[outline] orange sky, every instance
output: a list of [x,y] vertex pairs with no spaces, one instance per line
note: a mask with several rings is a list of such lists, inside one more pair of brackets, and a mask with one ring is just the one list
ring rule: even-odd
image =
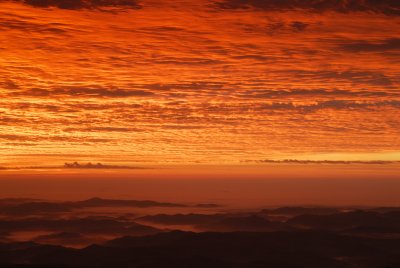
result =
[[0,5],[0,166],[61,165],[66,161],[89,161],[132,165],[207,164],[236,164],[248,160],[278,159],[347,160],[400,160],[400,7],[396,1],[383,0],[323,1],[318,5],[316,1],[228,0],[144,0],[139,2],[114,0],[97,1],[93,0],[28,0],[4,1]]

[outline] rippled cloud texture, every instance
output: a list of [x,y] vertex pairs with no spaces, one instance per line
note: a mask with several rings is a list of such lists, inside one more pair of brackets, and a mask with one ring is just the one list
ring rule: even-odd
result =
[[347,160],[345,155],[369,153],[383,154],[400,152],[400,5],[398,1],[351,0],[347,1],[197,0],[168,1],[164,0],[30,0],[4,1],[0,2],[0,157],[4,163],[14,164],[24,159],[42,164],[53,159],[89,160],[152,163],[238,163],[243,160],[294,158],[304,155],[339,153]]

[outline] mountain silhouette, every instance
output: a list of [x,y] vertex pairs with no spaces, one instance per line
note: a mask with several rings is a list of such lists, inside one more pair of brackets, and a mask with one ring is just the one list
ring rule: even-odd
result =
[[173,267],[177,268],[182,267],[291,267],[295,268],[318,267],[338,268],[343,267],[363,267],[367,268],[380,267],[399,267],[400,263],[400,239],[374,239],[348,236],[324,232],[240,232],[218,233],[169,232],[143,237],[125,237],[113,240],[101,245],[94,245],[81,249],[74,249],[56,246],[41,245],[36,243],[16,244],[0,244],[0,262],[5,265],[22,264],[26,267],[36,267],[40,265],[47,267],[146,267],[150,268]]

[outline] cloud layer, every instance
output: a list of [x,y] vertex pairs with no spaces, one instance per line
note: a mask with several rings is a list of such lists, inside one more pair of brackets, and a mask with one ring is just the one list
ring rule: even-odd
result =
[[55,159],[71,160],[60,156],[86,152],[72,160],[86,162],[107,162],[111,159],[121,165],[134,162],[151,163],[237,163],[244,159],[295,158],[300,154],[337,153],[387,153],[400,151],[399,33],[399,1],[267,1],[245,0],[207,1],[165,1],[47,0],[0,1],[0,153],[1,165],[21,166],[18,162],[30,155],[43,162]]

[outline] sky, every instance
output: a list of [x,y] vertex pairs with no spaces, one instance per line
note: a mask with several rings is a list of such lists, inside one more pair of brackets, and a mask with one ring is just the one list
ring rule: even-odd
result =
[[95,197],[130,200],[153,200],[165,202],[196,203],[213,203],[221,205],[227,208],[242,208],[251,209],[272,206],[378,206],[400,206],[400,165],[327,165],[313,164],[303,165],[282,164],[274,166],[268,165],[236,166],[213,166],[206,167],[197,165],[182,167],[171,167],[129,170],[77,170],[73,169],[29,170],[9,170],[0,172],[0,198],[32,198],[38,200],[82,200]]
[[265,0],[141,0],[1,0],[0,6],[0,167],[29,166],[55,166],[74,161],[127,165],[192,165],[201,164],[226,165],[288,159],[347,161],[400,160],[400,2],[393,0],[287,0],[283,1]]

